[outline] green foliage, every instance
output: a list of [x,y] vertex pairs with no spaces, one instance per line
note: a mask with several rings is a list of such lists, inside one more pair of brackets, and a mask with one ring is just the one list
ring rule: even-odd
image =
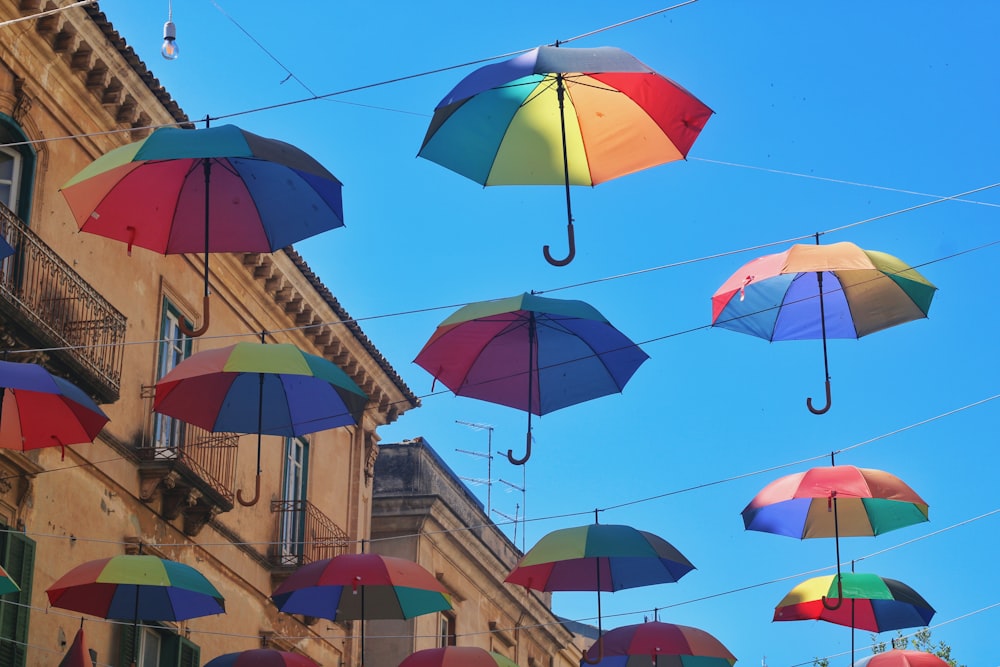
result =
[[901,631],[897,631],[897,637],[892,640],[891,646],[887,647],[886,642],[877,642],[877,635],[872,635],[873,643],[873,653],[879,653],[884,652],[889,648],[907,649],[932,653],[945,661],[952,667],[966,667],[957,662],[951,655],[952,651],[951,647],[943,641],[934,643],[931,637],[931,629],[923,628],[909,637],[904,637]]

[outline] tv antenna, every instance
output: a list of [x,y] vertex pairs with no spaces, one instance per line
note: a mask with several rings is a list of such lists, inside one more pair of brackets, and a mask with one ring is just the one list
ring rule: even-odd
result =
[[[515,514],[513,517],[499,510],[493,509],[492,512],[504,518],[513,523],[513,537],[512,541],[516,546],[518,517],[520,505],[516,505]],[[523,533],[522,535],[522,545],[523,543]],[[523,545],[522,547],[522,553],[523,551]]]
[[488,517],[491,510],[492,464],[492,435],[494,427],[490,425],[459,420],[455,420],[456,423],[469,427],[475,430],[486,430],[488,433],[488,445],[486,453],[466,450],[456,448],[455,451],[487,459],[487,476],[485,480],[469,480],[478,483],[485,483],[487,490],[486,512]]
[[[526,505],[526,486],[519,486],[501,478],[497,481],[515,490],[520,491],[522,495],[522,502],[517,505],[518,510]],[[524,530],[522,530],[522,552],[525,552],[525,541]],[[521,519],[522,523],[525,521],[526,512],[521,514]],[[514,542],[516,545],[516,524],[515,522]],[[523,477],[525,467],[522,466],[522,475]]]

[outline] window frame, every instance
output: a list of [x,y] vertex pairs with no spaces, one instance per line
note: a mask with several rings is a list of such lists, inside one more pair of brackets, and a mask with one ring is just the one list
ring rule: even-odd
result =
[[[291,436],[284,439],[281,491],[281,499],[285,504],[304,503],[308,496],[309,440],[300,436]],[[281,561],[300,563],[304,555],[305,511],[286,511],[281,513],[279,531],[279,550]]]
[[[21,532],[13,530],[5,524],[0,524],[0,557],[3,567],[19,586],[20,590],[1,596],[5,603],[0,605],[0,663],[14,667],[26,667],[30,611],[36,543]],[[8,626],[11,630],[11,636],[7,636]]]
[[[193,339],[180,329],[180,322],[190,325],[177,306],[164,296],[162,300],[156,363],[156,377],[157,381],[183,361],[192,355]],[[155,412],[152,433],[152,445],[160,458],[171,458],[175,456],[178,449],[183,448],[185,431],[184,424],[181,420]]]

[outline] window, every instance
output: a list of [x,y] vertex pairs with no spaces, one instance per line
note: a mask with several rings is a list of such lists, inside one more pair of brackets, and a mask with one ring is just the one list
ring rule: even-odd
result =
[[297,564],[302,562],[304,535],[304,522],[306,514],[303,507],[296,507],[306,500],[308,458],[309,445],[305,439],[298,437],[290,437],[285,439],[282,491],[282,500],[294,511],[285,511],[281,513],[280,542],[282,564]]
[[[138,650],[134,653],[135,667],[198,667],[200,663],[200,647],[167,627],[142,625],[138,627]],[[119,664],[128,664],[133,657],[135,633],[132,626],[120,625]]]
[[0,525],[0,562],[8,573],[20,587],[20,591],[3,595],[0,604],[0,665],[15,667],[26,667],[26,662],[29,615],[31,600],[35,542],[21,533],[10,530],[6,525]]
[[0,148],[0,202],[16,213],[21,169],[21,155],[9,148]]
[[440,620],[440,647],[455,646],[457,643],[456,620],[455,614],[451,612],[442,612]]
[[35,153],[21,129],[9,116],[0,114],[0,144],[4,145],[0,150],[0,203],[4,204],[22,220],[28,223],[32,186],[32,176],[35,165]]
[[[191,354],[192,346],[191,339],[180,330],[181,315],[179,311],[168,299],[164,298],[162,308],[157,375],[157,379],[161,378]],[[155,412],[153,446],[158,450],[158,456],[171,457],[175,454],[175,448],[183,446],[184,425],[182,421]]]

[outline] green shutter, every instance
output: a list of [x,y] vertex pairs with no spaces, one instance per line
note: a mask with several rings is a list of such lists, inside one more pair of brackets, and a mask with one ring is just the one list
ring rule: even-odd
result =
[[199,667],[200,663],[200,648],[195,644],[189,640],[183,637],[179,637],[180,643],[177,667]]
[[136,644],[135,641],[135,631],[132,625],[127,625],[123,623],[118,625],[119,639],[119,646],[118,665],[122,667],[128,667],[131,663]]
[[0,533],[0,556],[3,566],[20,587],[21,591],[2,595],[0,606],[0,667],[25,667],[26,662],[33,570],[35,551],[35,542],[19,532],[7,532],[5,525]]

